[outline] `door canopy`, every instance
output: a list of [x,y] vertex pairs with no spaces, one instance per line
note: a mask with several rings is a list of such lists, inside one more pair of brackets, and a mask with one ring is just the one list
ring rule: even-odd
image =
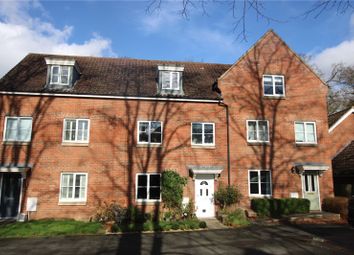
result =
[[193,179],[194,181],[196,177],[196,175],[213,175],[216,180],[220,175],[223,170],[223,167],[219,166],[188,166],[188,168],[190,172]]
[[0,165],[0,173],[21,173],[22,177],[25,178],[26,178],[27,172],[33,167],[29,165]]
[[298,174],[302,174],[305,172],[313,172],[318,174],[321,175],[330,168],[329,167],[329,166],[325,164],[319,163],[306,162],[304,163],[295,163],[293,168],[292,171]]

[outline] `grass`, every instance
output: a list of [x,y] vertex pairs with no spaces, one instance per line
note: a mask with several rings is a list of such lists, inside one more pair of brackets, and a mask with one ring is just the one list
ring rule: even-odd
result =
[[240,209],[237,209],[233,211],[228,213],[227,214],[224,224],[230,226],[237,227],[246,226],[250,224],[250,223],[246,217],[244,212]]
[[72,220],[33,220],[35,221],[23,222],[24,223],[18,222],[12,223],[0,226],[0,238],[9,237],[25,237],[48,236],[70,235],[93,234],[103,234],[104,232],[103,227],[101,223],[93,222],[84,222]]

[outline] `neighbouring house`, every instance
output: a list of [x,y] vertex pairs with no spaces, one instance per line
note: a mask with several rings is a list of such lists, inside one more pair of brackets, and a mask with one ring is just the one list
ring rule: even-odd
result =
[[331,149],[332,153],[332,163],[334,186],[334,192],[336,196],[345,196],[350,197],[354,195],[354,106],[343,110],[329,115],[329,132],[332,143]]
[[249,207],[251,198],[268,197],[280,197],[307,198],[311,201],[311,210],[321,210],[321,199],[333,195],[333,182],[332,175],[326,99],[328,88],[321,80],[285,43],[276,33],[270,30],[233,65],[187,62],[142,60],[125,58],[105,58],[35,54],[29,54],[0,80],[0,133],[4,135],[0,148],[0,187],[1,191],[0,218],[22,216],[30,211],[30,218],[65,218],[88,219],[94,214],[98,206],[105,202],[115,201],[124,206],[137,205],[148,211],[159,209],[161,200],[160,189],[160,173],[166,169],[173,169],[189,179],[184,191],[184,201],[194,200],[197,217],[213,217],[216,212],[212,194],[221,185],[237,185],[243,195],[241,205]]

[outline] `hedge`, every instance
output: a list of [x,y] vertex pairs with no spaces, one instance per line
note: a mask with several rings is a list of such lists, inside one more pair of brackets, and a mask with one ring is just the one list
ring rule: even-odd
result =
[[251,208],[260,216],[268,216],[278,218],[284,215],[299,213],[309,213],[310,203],[309,199],[289,198],[278,199],[272,198],[268,199],[266,198],[257,198],[251,200]]
[[327,197],[329,198],[324,198],[322,204],[322,209],[325,211],[335,213],[339,213],[341,216],[341,218],[347,220],[348,216],[348,198],[346,197]]

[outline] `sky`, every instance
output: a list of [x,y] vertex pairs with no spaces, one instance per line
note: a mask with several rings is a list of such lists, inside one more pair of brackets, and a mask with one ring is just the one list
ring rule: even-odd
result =
[[[37,0],[13,1],[0,0],[0,77],[6,73],[30,52],[113,57],[124,57],[145,59],[207,62],[232,64],[270,28],[275,30],[295,52],[312,56],[311,60],[325,75],[329,75],[332,65],[338,63],[354,66],[354,15],[352,11],[337,13],[335,9],[323,13],[317,18],[313,15],[306,17],[302,14],[313,6],[314,1],[264,1],[264,14],[277,19],[269,22],[249,11],[246,21],[247,41],[237,38],[239,30],[234,31],[235,20],[230,9],[230,1],[209,1],[205,7],[205,14],[200,7],[200,2],[193,2],[187,18],[181,15],[182,0],[169,1],[163,0],[161,8],[152,12],[147,11],[150,1],[41,1]],[[243,4],[239,1],[237,8]]]

